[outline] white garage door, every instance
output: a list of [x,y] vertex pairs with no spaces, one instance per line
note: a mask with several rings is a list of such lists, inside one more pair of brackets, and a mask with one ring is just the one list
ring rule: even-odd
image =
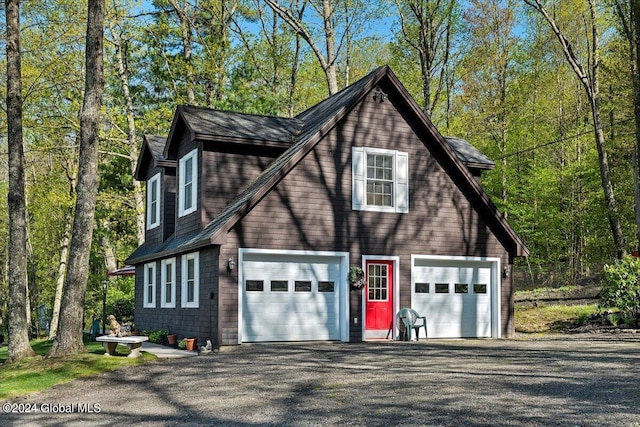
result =
[[499,269],[499,259],[441,258],[437,257],[427,258],[414,257],[413,262],[412,295],[412,308],[427,317],[429,337],[440,338],[475,337],[499,337],[499,287],[496,273]]
[[285,254],[256,252],[246,252],[242,254],[240,281],[241,291],[241,342],[329,340],[341,340],[341,334],[341,295],[344,285],[341,281],[343,266],[348,258],[339,256],[300,254],[291,253]]

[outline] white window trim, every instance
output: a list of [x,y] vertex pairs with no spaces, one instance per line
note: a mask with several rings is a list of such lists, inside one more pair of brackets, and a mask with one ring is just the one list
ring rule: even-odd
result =
[[[171,258],[162,260],[161,265],[161,302],[160,304],[161,308],[176,308],[176,258]],[[170,302],[166,302],[166,286],[167,282],[166,267],[168,264],[172,265],[171,274],[170,280],[172,285],[171,288]]]
[[[154,262],[152,263],[148,263],[144,265],[144,278],[143,301],[143,308],[156,308],[156,263]],[[151,284],[151,302],[149,302],[149,284]],[[149,271],[150,267],[152,271],[150,279],[149,275]]]
[[[352,147],[352,209],[356,210],[397,213],[408,213],[409,209],[408,154],[400,151],[384,149],[364,147]],[[367,180],[367,154],[380,154],[394,157],[393,193],[394,201],[394,206],[390,207],[386,206],[368,205],[366,196]]]
[[[179,187],[178,189],[179,217],[187,215],[196,211],[198,202],[197,197],[196,199],[198,184],[198,149],[196,148],[181,158],[179,162]],[[191,159],[192,161],[192,171],[193,175],[192,177],[191,194],[192,206],[188,208],[185,208],[184,203],[185,169],[185,163]]]
[[[181,275],[181,308],[199,308],[199,252],[187,254],[182,256]],[[187,278],[188,271],[187,264],[190,259],[194,259],[194,301],[187,301],[187,283],[188,277]]]
[[[160,173],[158,173],[147,181],[147,189],[146,222],[147,224],[146,229],[149,230],[155,228],[160,225],[161,184]],[[156,204],[155,209],[152,209],[152,202],[155,195]],[[153,210],[155,213],[156,221],[154,222],[151,221]],[[153,187],[153,183],[156,183],[156,190],[155,194],[151,190]]]

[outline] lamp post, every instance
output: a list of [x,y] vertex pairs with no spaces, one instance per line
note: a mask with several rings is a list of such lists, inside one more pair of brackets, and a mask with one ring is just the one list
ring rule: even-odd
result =
[[102,283],[103,296],[102,303],[102,334],[105,335],[106,321],[106,296],[107,284],[108,284],[107,280],[103,280]]

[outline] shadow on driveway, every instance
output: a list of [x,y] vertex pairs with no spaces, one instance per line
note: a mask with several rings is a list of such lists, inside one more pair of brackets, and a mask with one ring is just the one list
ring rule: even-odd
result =
[[[640,340],[596,339],[592,337],[560,337],[540,340],[433,340],[410,343],[401,342],[261,344],[247,345],[193,358],[163,361],[117,371],[59,386],[45,392],[13,401],[48,406],[49,413],[1,414],[2,425],[222,425],[249,426],[347,425],[520,426],[640,426]],[[99,413],[82,413],[83,408],[99,406]],[[57,406],[74,413],[51,413]]]

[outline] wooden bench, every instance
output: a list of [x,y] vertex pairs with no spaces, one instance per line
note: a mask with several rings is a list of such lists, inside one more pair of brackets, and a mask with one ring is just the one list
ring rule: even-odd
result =
[[140,357],[140,350],[143,342],[150,339],[146,336],[132,336],[120,337],[105,335],[96,337],[96,341],[102,342],[105,348],[105,356],[113,356],[117,355],[116,348],[118,344],[126,345],[130,350],[128,357],[135,358]]

